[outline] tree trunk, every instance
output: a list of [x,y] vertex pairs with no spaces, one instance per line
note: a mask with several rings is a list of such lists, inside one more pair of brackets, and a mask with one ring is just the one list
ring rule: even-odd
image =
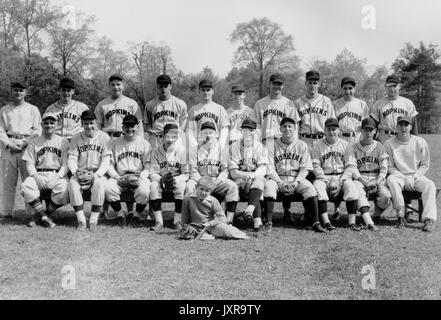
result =
[[263,70],[260,71],[259,84],[259,97],[262,98],[263,98],[264,94],[263,81]]

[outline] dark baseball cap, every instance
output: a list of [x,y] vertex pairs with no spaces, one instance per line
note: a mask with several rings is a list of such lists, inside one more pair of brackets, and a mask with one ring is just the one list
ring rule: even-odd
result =
[[325,127],[339,127],[339,123],[337,119],[335,118],[328,118],[325,122]]
[[350,77],[344,77],[341,81],[341,87],[343,87],[343,85],[347,84],[351,84],[355,87],[356,86],[356,82],[354,78]]
[[207,79],[202,79],[199,83],[199,88],[204,88],[202,87],[209,88],[213,88],[213,84],[211,80]]
[[92,110],[88,109],[90,110],[85,110],[81,115],[81,120],[92,120],[96,119],[95,113]]
[[156,80],[156,83],[159,84],[171,84],[172,82],[171,78],[169,78],[171,77],[165,74],[158,76]]
[[286,122],[290,122],[294,124],[296,124],[295,120],[289,117],[285,117],[281,120],[280,125],[281,126]]
[[314,70],[309,70],[311,71],[306,72],[306,78],[307,82],[309,80],[320,80],[320,75],[318,71]]
[[285,79],[283,75],[279,73],[275,73],[270,76],[269,80],[270,84],[271,82],[275,83],[273,82],[284,83],[285,81]]
[[232,93],[239,92],[245,92],[245,88],[241,85],[235,85],[233,86],[232,87],[231,93],[232,91]]
[[252,120],[248,118],[246,118],[242,123],[241,128],[256,129],[257,127],[256,122],[255,122]]
[[26,89],[27,87],[25,82],[23,81],[18,81],[11,83],[11,88],[17,88]]
[[361,127],[362,129],[367,128],[371,128],[375,129],[377,126],[376,127],[376,123],[372,118],[368,117],[370,118],[366,118],[362,120]]
[[109,78],[109,83],[113,81],[114,80],[124,81],[123,80],[125,79],[119,74],[112,74]]
[[401,78],[400,80],[399,76],[395,75],[389,75],[386,79],[386,83],[390,83],[391,82],[395,83],[399,83],[401,82]]
[[129,114],[124,117],[122,123],[124,125],[135,125],[139,123],[139,121],[137,117]]
[[200,128],[201,131],[205,129],[211,129],[216,131],[216,128],[213,122],[207,121],[208,122],[204,122],[201,126],[201,130]]
[[164,128],[164,134],[165,134],[169,131],[175,129],[179,129],[178,125],[174,123],[169,123],[165,125]]
[[69,78],[62,78],[60,81],[60,88],[66,88],[75,89],[75,84],[73,80]]
[[412,120],[409,116],[405,115],[401,115],[403,116],[399,116],[397,120],[397,124],[401,122],[406,122],[410,124],[412,124]]

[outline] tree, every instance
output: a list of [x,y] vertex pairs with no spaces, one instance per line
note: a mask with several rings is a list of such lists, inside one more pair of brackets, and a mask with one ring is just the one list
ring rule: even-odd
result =
[[0,43],[2,43],[2,47],[6,50],[10,49],[17,50],[19,46],[19,40],[21,33],[19,26],[18,19],[18,7],[19,0],[2,0],[0,3]]
[[288,67],[292,68],[292,64],[296,59],[294,53],[293,36],[285,34],[280,25],[272,21],[265,17],[260,19],[255,18],[249,22],[237,24],[230,36],[230,41],[233,43],[239,42],[239,46],[235,53],[234,60],[235,66],[251,66],[259,75],[259,96],[264,97],[264,78],[271,68],[277,67],[281,69]]

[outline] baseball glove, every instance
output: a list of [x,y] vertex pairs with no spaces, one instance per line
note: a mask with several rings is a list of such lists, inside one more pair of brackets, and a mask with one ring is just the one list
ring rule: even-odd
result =
[[76,173],[78,181],[82,189],[87,189],[93,184],[94,180],[94,173],[92,170],[84,169],[79,169]]
[[284,184],[283,182],[283,187],[284,193],[290,195],[290,194],[294,194],[295,193],[295,189],[294,182],[285,182]]
[[139,174],[129,173],[125,173],[118,182],[118,184],[121,188],[133,190],[139,187]]
[[336,198],[340,194],[341,188],[341,184],[338,177],[335,177],[333,176],[327,185],[327,192],[330,198]]
[[189,240],[196,239],[201,232],[205,231],[205,227],[201,224],[191,223],[189,224],[184,225],[180,232],[180,238],[184,240]]
[[376,194],[378,190],[378,186],[376,185],[370,185],[365,187],[366,193],[368,199]]
[[173,190],[174,182],[174,178],[171,172],[170,172],[161,178],[163,190],[167,192],[172,192]]

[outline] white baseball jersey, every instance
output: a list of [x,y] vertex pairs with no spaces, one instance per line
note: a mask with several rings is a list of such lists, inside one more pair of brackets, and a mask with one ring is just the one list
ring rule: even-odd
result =
[[137,136],[134,141],[127,141],[122,137],[115,139],[110,142],[110,149],[112,153],[111,164],[116,170],[119,175],[123,175],[128,172],[133,173],[141,173],[145,168],[150,168],[151,158],[151,148],[149,142],[142,138]]
[[283,96],[278,99],[272,99],[268,96],[267,96],[257,101],[254,107],[254,112],[252,115],[252,119],[257,123],[257,128],[262,130],[262,141],[269,138],[280,138],[281,135],[280,130],[280,123],[283,118],[288,117],[292,118],[296,122],[300,121],[299,115],[293,101]]
[[211,122],[215,125],[217,133],[219,134],[222,128],[231,126],[228,115],[224,107],[212,101],[206,104],[200,103],[194,106],[189,110],[188,115],[187,129],[192,130],[197,137],[201,127],[203,123],[207,122]]
[[187,107],[186,103],[182,100],[172,95],[169,100],[162,101],[157,97],[151,100],[146,104],[144,114],[144,122],[147,126],[149,133],[153,134],[158,135],[163,133],[164,126],[169,123],[173,123],[179,126],[180,129],[184,130],[186,126],[188,116],[187,111]]
[[189,167],[186,161],[186,149],[181,145],[176,143],[167,150],[165,150],[163,144],[159,145],[157,148],[152,151],[151,162],[151,172],[150,176],[152,180],[157,179],[171,172],[174,177],[180,175],[184,173],[188,173]]
[[23,155],[22,160],[29,162],[35,165],[36,170],[43,169],[49,169],[58,170],[62,167],[63,163],[66,159],[66,155],[69,148],[69,144],[67,140],[57,135],[53,135],[52,139],[47,139],[43,136],[36,137],[31,139]]
[[83,131],[73,136],[71,141],[69,150],[67,155],[74,155],[77,160],[78,164],[78,169],[84,169],[97,170],[100,166],[102,158],[106,156],[111,156],[111,152],[109,148],[109,144],[110,138],[106,133],[102,131],[98,131],[92,138],[88,137]]
[[214,141],[209,149],[208,145],[203,145],[198,148],[197,153],[190,154],[190,162],[193,168],[198,170],[200,176],[204,176],[207,175],[211,177],[218,177],[221,171],[228,168],[228,153],[224,148],[223,153],[220,147],[219,141]]
[[342,174],[345,169],[345,154],[347,149],[348,143],[344,140],[338,137],[337,140],[334,144],[330,144],[326,142],[326,138],[323,139],[316,141],[313,145],[311,152],[311,156],[313,165],[317,165],[321,167],[325,175],[329,175]]
[[372,144],[363,146],[359,141],[348,145],[346,155],[346,165],[353,174],[353,178],[356,180],[361,176],[367,180],[379,177],[386,178],[388,167],[388,156],[383,145],[375,139]]
[[254,141],[252,146],[248,147],[244,147],[243,141],[233,144],[231,148],[231,154],[229,164],[229,170],[236,169],[241,171],[254,172],[261,165],[268,165],[268,152],[265,146],[261,143],[257,141]]
[[339,127],[341,132],[344,133],[361,132],[361,123],[363,119],[369,117],[369,109],[368,105],[364,101],[354,97],[349,101],[345,101],[343,97],[342,97],[334,101],[334,104],[336,116],[339,122]]
[[95,114],[97,119],[98,128],[108,133],[118,132],[122,132],[122,121],[125,116],[130,114],[136,116],[140,122],[137,134],[143,137],[142,116],[141,110],[136,101],[132,99],[125,96],[122,96],[115,100],[110,97],[108,97],[100,102],[99,102],[95,110]]
[[395,132],[397,131],[396,123],[399,116],[406,115],[412,118],[416,116],[418,113],[412,101],[404,97],[398,96],[397,100],[391,100],[387,97],[381,99],[376,102],[373,107],[370,116],[374,119],[379,123],[378,128],[383,130]]
[[9,143],[9,139],[8,135],[12,136],[19,135],[31,136],[32,135],[37,136],[41,135],[42,130],[41,123],[41,116],[38,108],[31,104],[24,102],[21,106],[16,106],[9,104],[0,109],[0,140],[5,146]]
[[304,95],[296,100],[295,101],[295,105],[298,111],[300,117],[300,121],[299,134],[312,134],[323,133],[325,128],[325,121],[329,118],[336,118],[335,110],[331,100],[327,97],[321,94],[318,95],[318,96],[312,99],[309,99]]
[[253,109],[245,105],[244,105],[240,107],[242,108],[237,109],[230,107],[227,111],[229,117],[230,123],[230,130],[240,130],[243,122],[246,118],[250,118],[251,114],[253,113]]
[[54,103],[47,108],[45,112],[50,112],[56,114],[57,118],[57,127],[55,133],[60,136],[70,139],[74,135],[78,133],[83,131],[81,124],[81,115],[84,111],[89,110],[88,106],[83,103],[73,100],[67,105],[63,105],[58,101]]

